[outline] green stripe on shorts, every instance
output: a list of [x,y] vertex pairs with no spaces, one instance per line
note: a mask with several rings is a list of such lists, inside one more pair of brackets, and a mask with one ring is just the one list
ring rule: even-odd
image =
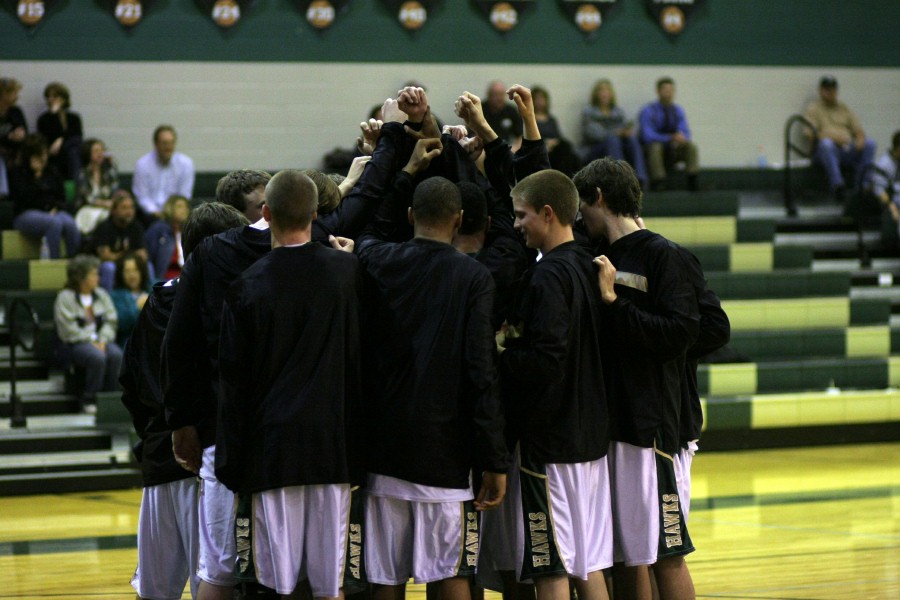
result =
[[479,549],[480,534],[478,517],[473,500],[468,500],[460,503],[461,507],[462,527],[462,535],[460,553],[460,557],[457,569],[457,576],[462,577],[471,577],[475,575]]
[[235,521],[235,536],[237,556],[237,561],[234,573],[238,584],[246,584],[257,583],[252,550],[253,546],[252,538],[253,494],[238,494]]
[[368,585],[366,576],[364,555],[365,537],[364,517],[365,513],[365,493],[360,487],[351,488],[350,499],[350,505],[348,519],[348,527],[343,584],[344,594],[351,594],[367,590]]
[[674,468],[673,460],[658,451],[654,452],[657,474],[657,488],[659,496],[660,520],[660,530],[657,557],[659,559],[685,555],[694,551],[681,508]]
[[520,457],[520,480],[525,543],[522,559],[522,580],[567,574],[560,554],[555,535],[549,485],[545,465],[529,461],[523,453]]

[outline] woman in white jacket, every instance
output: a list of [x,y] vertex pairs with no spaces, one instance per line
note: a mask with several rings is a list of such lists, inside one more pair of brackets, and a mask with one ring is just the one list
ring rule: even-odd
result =
[[58,336],[67,347],[72,363],[85,370],[85,386],[81,398],[83,409],[90,413],[96,412],[96,394],[100,391],[113,391],[118,389],[118,378],[122,357],[122,349],[115,344],[118,318],[112,301],[108,293],[98,285],[99,281],[98,271],[99,259],[88,255],[78,255],[71,259],[67,267],[67,283],[57,296],[54,307],[54,317]]

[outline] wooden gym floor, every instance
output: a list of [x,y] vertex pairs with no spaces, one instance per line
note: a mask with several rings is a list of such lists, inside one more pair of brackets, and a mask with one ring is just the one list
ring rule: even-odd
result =
[[[900,599],[900,443],[881,444],[725,453],[699,453],[694,463],[694,487],[689,529],[698,550],[687,559],[699,598],[790,600]],[[0,599],[76,598],[123,599],[135,597],[128,583],[135,565],[135,537],[140,494],[137,490],[81,494],[0,498]],[[412,600],[424,599],[421,586],[410,587]]]

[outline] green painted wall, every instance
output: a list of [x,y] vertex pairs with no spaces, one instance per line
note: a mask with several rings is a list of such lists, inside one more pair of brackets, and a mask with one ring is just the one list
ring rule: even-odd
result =
[[522,18],[518,27],[504,36],[494,30],[471,1],[444,0],[443,7],[432,14],[423,29],[413,34],[403,30],[381,0],[353,0],[329,31],[319,32],[308,25],[303,14],[288,0],[262,0],[231,31],[222,31],[190,0],[160,0],[133,31],[126,32],[100,3],[87,0],[60,0],[34,31],[27,31],[14,14],[15,1],[3,0],[0,12],[0,60],[94,60],[255,61],[498,63],[555,63],[895,67],[900,65],[897,38],[900,8],[899,0],[709,0],[678,40],[671,41],[648,15],[644,0],[620,0],[621,8],[602,27],[594,39],[586,39],[565,16],[555,0],[539,0],[536,7]]

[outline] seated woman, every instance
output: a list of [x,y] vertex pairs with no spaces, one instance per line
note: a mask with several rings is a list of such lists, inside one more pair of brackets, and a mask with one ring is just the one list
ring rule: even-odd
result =
[[85,411],[91,413],[96,412],[96,394],[100,391],[114,391],[118,389],[118,378],[123,353],[116,343],[117,315],[112,301],[108,293],[98,286],[99,280],[98,269],[100,260],[90,255],[78,255],[71,259],[67,266],[67,279],[64,289],[59,292],[54,303],[54,318],[57,335],[65,346],[72,363],[76,366],[85,370],[85,385],[80,400]]
[[122,347],[131,334],[137,322],[139,314],[147,299],[150,291],[150,279],[146,262],[141,255],[129,252],[121,256],[116,262],[116,269],[114,281],[114,288],[110,294],[118,317],[117,344]]
[[155,280],[170,280],[179,276],[184,262],[181,246],[181,227],[188,218],[191,209],[189,200],[182,196],[172,195],[165,203],[162,210],[163,218],[152,223],[146,231],[144,240],[151,272],[151,277]]
[[41,135],[28,135],[22,145],[21,154],[21,164],[9,172],[10,196],[14,204],[14,228],[26,235],[40,239],[45,236],[50,258],[60,258],[60,240],[65,238],[67,256],[74,256],[78,251],[81,241],[81,235],[72,216],[64,211],[65,203],[64,189],[62,181],[54,169],[48,165],[47,147]]
[[43,135],[49,145],[49,153],[51,162],[65,179],[75,179],[81,169],[82,122],[78,114],[70,111],[70,96],[68,88],[60,82],[52,82],[45,87],[44,96],[49,109],[39,116],[37,124],[38,131]]
[[80,231],[84,234],[90,234],[97,225],[108,217],[112,202],[112,195],[119,189],[119,179],[115,163],[112,158],[106,154],[106,147],[101,140],[94,138],[88,138],[81,146],[81,158],[84,166],[79,172],[77,179],[77,186],[78,194],[76,202],[77,211],[75,218]]
[[615,92],[609,79],[599,79],[592,90],[591,104],[582,111],[582,132],[584,147],[582,152],[585,164],[602,157],[607,156],[621,160],[626,160],[632,165],[642,186],[646,188],[649,180],[644,156],[636,135],[633,121],[626,120],[625,112],[616,104]]
[[561,130],[555,117],[549,113],[550,105],[549,93],[545,88],[536,85],[531,88],[535,116],[541,137],[545,142],[552,168],[560,171],[571,177],[581,167],[581,163],[570,142],[562,136]]

